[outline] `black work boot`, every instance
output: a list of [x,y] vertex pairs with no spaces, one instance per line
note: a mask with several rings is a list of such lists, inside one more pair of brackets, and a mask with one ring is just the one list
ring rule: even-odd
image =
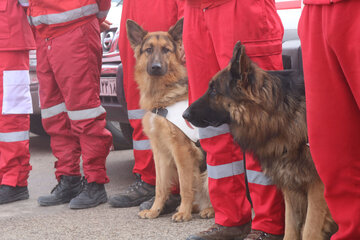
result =
[[24,200],[29,198],[29,194],[27,186],[22,187],[18,186],[14,187],[6,185],[0,185],[0,204],[3,204],[12,202],[20,200]]
[[38,202],[40,206],[52,206],[66,203],[70,202],[71,199],[75,197],[81,192],[82,186],[81,176],[68,176],[62,175],[59,182],[58,183],[51,192],[51,195],[45,196],[41,196],[38,198]]
[[[175,211],[178,206],[179,206],[181,202],[181,198],[179,194],[173,195],[175,194],[171,194],[168,199],[167,199],[161,212],[160,211],[160,215],[165,214],[171,213]],[[140,204],[140,208],[139,206],[140,211],[151,208],[155,200],[155,196],[151,198],[151,199]]]
[[155,196],[155,186],[148,184],[141,180],[140,175],[136,175],[136,179],[135,183],[131,184],[125,191],[118,194],[114,196],[109,198],[109,204],[113,207],[117,207],[122,208],[129,207],[138,206],[145,201],[149,200],[150,199],[154,196]]
[[240,226],[227,227],[217,224],[215,224],[207,230],[194,235],[189,236],[186,240],[241,240],[245,238],[250,231],[251,229],[251,222],[248,223]]
[[83,189],[79,195],[74,198],[70,201],[69,206],[72,209],[82,209],[94,207],[100,204],[107,202],[107,195],[105,189],[104,184],[99,184],[95,182],[88,183],[84,178],[84,185]]

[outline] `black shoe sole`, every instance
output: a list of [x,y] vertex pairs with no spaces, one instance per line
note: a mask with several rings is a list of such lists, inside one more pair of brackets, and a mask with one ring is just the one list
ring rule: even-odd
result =
[[109,199],[109,205],[115,208],[126,208],[131,207],[140,206],[140,204],[151,199],[151,198],[155,196],[152,196],[154,195],[146,197],[130,202],[120,202],[116,200],[112,200],[112,198]]
[[51,206],[55,206],[68,203],[72,200],[70,199],[63,200],[56,202],[48,202],[42,201],[38,199],[38,203],[39,205],[44,207]]
[[23,192],[22,192],[15,195],[11,196],[11,198],[1,200],[0,203],[0,204],[4,204],[13,202],[23,200],[29,199],[29,192],[27,191]]
[[72,203],[70,200],[69,207],[71,209],[83,209],[95,207],[99,205],[107,202],[108,201],[107,194],[105,193],[101,195],[95,202],[91,203],[83,203],[78,204],[76,203]]

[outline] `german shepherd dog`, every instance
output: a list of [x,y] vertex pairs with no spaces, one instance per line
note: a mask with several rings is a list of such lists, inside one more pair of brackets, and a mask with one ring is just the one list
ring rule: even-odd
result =
[[288,71],[265,71],[258,67],[245,53],[245,47],[239,42],[234,47],[233,56],[228,66],[216,74],[210,82],[207,92],[190,106],[182,116],[197,127],[218,126],[225,123],[229,124],[231,132],[235,140],[244,151],[252,152],[257,158],[264,172],[283,193],[285,201],[285,240],[319,240],[328,239],[338,228],[333,221],[324,198],[324,186],[317,173],[308,147],[304,84]]
[[[181,49],[182,43],[183,18],[166,32],[147,32],[133,20],[127,20],[127,28],[128,38],[134,51],[136,60],[135,69],[135,78],[140,91],[140,108],[147,110],[142,120],[144,131],[149,138],[154,156],[156,172],[156,191],[154,205],[148,210],[144,210],[139,213],[140,218],[157,218],[170,194],[171,186],[179,183],[180,189],[181,203],[177,212],[172,216],[172,220],[178,222],[191,220],[192,212],[199,211],[202,218],[209,218],[215,215],[209,199],[207,184],[207,172],[200,174],[200,166],[205,156],[200,148],[175,125],[164,116],[170,106],[188,100],[188,88],[187,71],[182,61],[183,53]],[[186,123],[181,114],[188,106],[187,102],[176,118]]]

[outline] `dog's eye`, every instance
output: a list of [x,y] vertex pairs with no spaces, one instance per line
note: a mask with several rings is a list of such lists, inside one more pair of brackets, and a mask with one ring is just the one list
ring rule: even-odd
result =
[[215,88],[213,86],[212,88],[211,86],[210,91],[209,93],[210,97],[215,97],[217,94],[217,92]]
[[153,50],[151,49],[153,48],[148,47],[150,48],[146,48],[145,51],[150,54],[151,54]]
[[170,49],[169,49],[165,47],[163,48],[162,49],[163,53],[167,53],[170,52]]

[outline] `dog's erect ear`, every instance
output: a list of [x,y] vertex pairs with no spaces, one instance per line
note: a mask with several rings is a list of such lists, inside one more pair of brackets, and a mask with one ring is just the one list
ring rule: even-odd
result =
[[240,41],[238,41],[235,45],[233,52],[233,56],[230,62],[230,71],[234,79],[239,79],[246,80],[244,78],[250,70],[251,65],[251,61],[245,52],[245,46],[240,43]]
[[143,39],[147,33],[143,28],[134,21],[130,19],[127,19],[126,25],[127,33],[128,38],[130,42],[132,48],[134,48],[139,45],[140,45]]
[[184,18],[180,18],[182,19],[178,20],[176,24],[170,28],[168,32],[176,42],[182,40],[183,24]]

